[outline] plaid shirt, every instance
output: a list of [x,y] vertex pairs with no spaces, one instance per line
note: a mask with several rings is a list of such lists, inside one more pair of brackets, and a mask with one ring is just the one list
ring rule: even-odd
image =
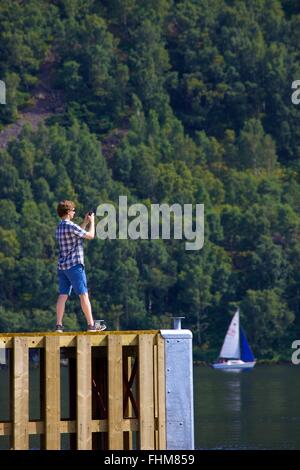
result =
[[58,225],[56,231],[56,239],[58,242],[59,248],[58,265],[58,269],[63,270],[68,269],[78,264],[84,264],[83,241],[84,237],[87,232],[79,226],[72,222],[68,220],[62,220]]

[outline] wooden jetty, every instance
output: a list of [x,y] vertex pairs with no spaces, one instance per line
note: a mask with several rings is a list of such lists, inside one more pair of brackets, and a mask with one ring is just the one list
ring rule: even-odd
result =
[[[16,450],[30,449],[30,436],[39,436],[39,449],[56,450],[61,449],[63,436],[68,436],[70,449],[87,450],[97,449],[118,450],[142,449],[155,450],[166,449],[166,404],[165,381],[165,354],[164,339],[158,330],[153,331],[134,331],[85,333],[14,333],[0,334],[0,348],[5,348],[7,360],[9,397],[7,405],[9,420],[0,422],[0,436],[9,436],[10,448]],[[39,420],[30,416],[30,402],[32,390],[30,383],[34,363],[38,369],[39,385]],[[62,395],[68,406],[67,416],[62,416]],[[63,384],[62,376],[67,378]],[[31,361],[33,357],[37,358],[35,362]]]

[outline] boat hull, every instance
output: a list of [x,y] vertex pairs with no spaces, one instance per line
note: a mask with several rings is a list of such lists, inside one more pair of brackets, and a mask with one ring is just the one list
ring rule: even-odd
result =
[[252,369],[255,365],[256,361],[249,362],[245,362],[241,360],[228,360],[227,362],[221,363],[213,363],[212,366],[214,369],[229,370]]

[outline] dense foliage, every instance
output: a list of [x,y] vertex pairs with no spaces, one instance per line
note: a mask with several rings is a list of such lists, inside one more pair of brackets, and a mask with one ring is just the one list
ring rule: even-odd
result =
[[[290,354],[291,341],[300,335],[300,276],[298,266],[300,259],[300,141],[299,108],[291,103],[291,82],[300,78],[300,3],[283,0],[102,0],[30,0],[26,2],[12,0],[0,4],[0,77],[7,84],[7,105],[0,107],[0,129],[16,121],[21,112],[32,103],[32,93],[39,80],[41,66],[51,54],[55,80],[52,86],[63,92],[65,111],[53,116],[35,132],[25,126],[18,140],[12,141],[0,154],[0,227],[1,331],[51,330],[55,322],[56,280],[56,250],[54,236],[57,201],[64,198],[75,200],[79,215],[102,202],[118,203],[118,195],[127,195],[129,203],[205,203],[205,244],[201,251],[185,251],[184,240],[118,240],[85,242],[86,264],[92,302],[96,318],[107,317],[110,328],[152,328],[169,327],[171,314],[186,316],[185,325],[193,330],[196,344],[204,351],[218,348],[235,307],[240,306],[243,324],[257,357],[274,357],[280,353]],[[65,322],[66,327],[76,329],[84,325],[78,299],[69,301]],[[105,144],[116,130],[124,137],[107,159]]]

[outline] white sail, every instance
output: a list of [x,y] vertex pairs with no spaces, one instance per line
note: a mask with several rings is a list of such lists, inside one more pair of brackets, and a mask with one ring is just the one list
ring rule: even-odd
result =
[[227,331],[219,356],[223,358],[231,358],[240,359],[240,349],[239,326],[239,311],[237,311],[232,320]]

